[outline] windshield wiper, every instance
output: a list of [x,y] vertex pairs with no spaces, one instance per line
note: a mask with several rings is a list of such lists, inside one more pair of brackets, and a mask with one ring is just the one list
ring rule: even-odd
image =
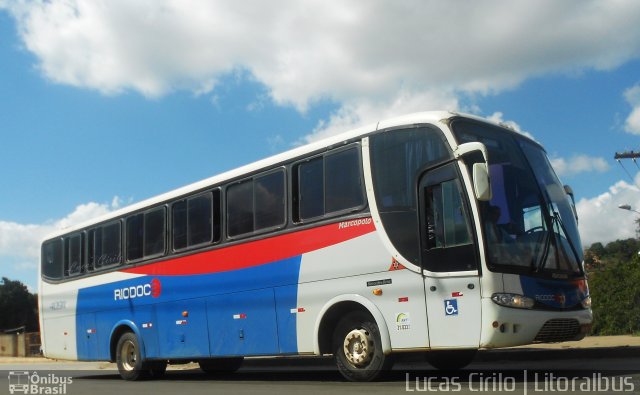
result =
[[540,207],[547,227],[547,233],[540,261],[537,263],[535,271],[540,272],[546,265],[551,243],[553,242],[555,246],[556,259],[557,263],[559,260],[558,251],[559,243],[556,237],[556,233],[554,230],[554,226],[556,223],[558,214],[553,210],[552,201],[546,189],[542,189],[540,192],[539,197],[541,201],[546,203]]
[[[548,219],[552,222],[545,239],[542,256],[536,267],[535,271],[540,272],[546,265],[552,238],[555,246],[556,261],[559,262],[560,249],[562,245],[560,241],[561,237],[560,233],[555,231],[556,226],[563,232],[568,243],[576,263],[576,267],[580,267],[579,256],[575,247],[575,246],[569,236],[559,213],[553,210]],[[561,250],[564,252],[564,248]],[[564,256],[568,259],[568,256]]]
[[531,263],[536,265],[535,266],[534,271],[538,272],[542,270],[546,264],[546,261],[549,253],[551,241],[553,230],[549,231],[550,230],[547,230],[547,234],[545,235],[545,239],[542,251],[541,259],[536,263],[534,258],[533,262]]
[[576,260],[577,267],[581,267],[581,263],[579,259],[579,255],[571,237],[570,237],[559,213],[555,212],[554,212],[556,219],[557,222],[561,228],[563,232],[571,250],[574,256],[575,262]]

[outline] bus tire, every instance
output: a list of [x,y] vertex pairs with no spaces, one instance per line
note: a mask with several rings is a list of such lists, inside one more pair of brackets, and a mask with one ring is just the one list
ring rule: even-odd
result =
[[244,357],[234,357],[230,358],[219,358],[203,359],[198,361],[201,370],[209,374],[224,374],[233,373],[237,371],[241,366],[243,362]]
[[148,368],[143,362],[140,351],[140,346],[137,338],[135,334],[131,332],[126,332],[121,335],[118,341],[116,348],[116,361],[119,373],[122,378],[129,381],[134,381],[148,377]]
[[472,349],[470,350],[457,350],[435,351],[428,351],[426,354],[426,358],[429,363],[437,369],[446,371],[462,369],[471,363],[477,354],[477,349]]
[[379,377],[382,372],[390,370],[393,363],[391,356],[383,354],[380,332],[375,320],[368,314],[361,312],[354,312],[349,314],[340,321],[336,327],[333,338],[334,358],[339,371],[347,380],[363,382],[371,381]]

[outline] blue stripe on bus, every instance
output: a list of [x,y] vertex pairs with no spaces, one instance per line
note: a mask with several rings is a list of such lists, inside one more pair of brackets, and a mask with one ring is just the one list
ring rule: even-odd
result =
[[139,332],[144,344],[143,354],[148,358],[192,358],[213,356],[290,354],[297,352],[296,314],[291,311],[297,307],[297,294],[301,255],[266,264],[233,271],[199,275],[173,276],[143,276],[123,281],[81,289],[78,293],[76,327],[77,352],[79,360],[110,360],[110,337],[116,323],[122,320],[130,320]]
[[560,309],[565,308],[571,308],[581,304],[583,299],[588,296],[588,288],[586,288],[586,282],[584,279],[572,280],[561,280],[538,278],[521,275],[520,280],[524,295],[530,297],[538,302],[551,307]]

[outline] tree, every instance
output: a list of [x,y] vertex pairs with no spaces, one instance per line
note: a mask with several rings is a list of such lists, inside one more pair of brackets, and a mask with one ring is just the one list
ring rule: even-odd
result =
[[637,239],[615,240],[603,247],[601,243],[595,243],[585,251],[585,263],[589,271],[589,283],[594,319],[592,334],[601,335],[611,335],[635,333],[640,331],[640,268],[640,258],[637,253],[640,243]]
[[37,296],[30,293],[25,285],[19,281],[13,281],[3,276],[0,286],[0,331],[25,326],[27,332],[38,331],[37,300]]

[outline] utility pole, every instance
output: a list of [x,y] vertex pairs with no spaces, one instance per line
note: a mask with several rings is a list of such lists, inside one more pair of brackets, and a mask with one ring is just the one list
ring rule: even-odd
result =
[[635,186],[635,179],[622,163],[620,159],[631,159],[634,163],[640,172],[640,167],[635,159],[640,158],[640,152],[632,151],[616,152],[614,158],[620,165],[628,176]]
[[615,154],[614,159],[618,160],[621,159],[633,159],[640,158],[640,152],[636,152],[632,150],[633,151],[627,151],[618,153],[617,151]]

